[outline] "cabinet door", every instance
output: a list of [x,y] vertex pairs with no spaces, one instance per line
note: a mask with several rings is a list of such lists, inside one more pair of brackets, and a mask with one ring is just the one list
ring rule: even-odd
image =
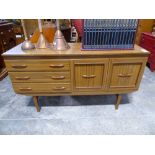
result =
[[106,76],[108,63],[108,59],[97,59],[93,60],[93,59],[91,60],[78,60],[74,61],[74,87],[76,90],[89,91],[94,91],[94,89],[100,90],[100,89],[105,87],[106,81]]
[[109,85],[109,89],[112,90],[117,90],[134,89],[138,89],[139,84],[143,73],[146,62],[146,58],[115,58],[111,59],[111,65],[110,63],[111,68],[111,72]]

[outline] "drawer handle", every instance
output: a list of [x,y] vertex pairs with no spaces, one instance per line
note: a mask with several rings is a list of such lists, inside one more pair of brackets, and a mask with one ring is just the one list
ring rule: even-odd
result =
[[22,68],[26,68],[28,66],[26,65],[12,65],[13,68],[21,69]]
[[16,80],[27,80],[31,78],[28,76],[24,77],[15,77]]
[[54,68],[58,68],[56,67],[60,68],[64,67],[64,64],[60,64],[56,65],[52,64],[48,67]]
[[96,77],[96,75],[82,75],[83,78],[92,78]]
[[29,88],[19,88],[19,90],[24,91],[31,91],[33,89],[31,88],[27,87]]
[[118,74],[119,77],[131,77],[133,75],[129,74],[125,75],[123,74]]
[[59,80],[60,79],[64,79],[66,77],[64,76],[52,76],[51,79],[55,79]]
[[67,88],[65,87],[57,87],[53,88],[53,90],[63,90]]

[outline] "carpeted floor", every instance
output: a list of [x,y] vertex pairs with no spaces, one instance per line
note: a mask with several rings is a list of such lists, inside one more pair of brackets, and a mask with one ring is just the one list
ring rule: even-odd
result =
[[70,97],[72,96],[60,97],[40,97],[39,101],[42,105],[41,112],[37,113],[32,101],[32,97],[20,95],[15,94],[12,88],[11,83],[9,77],[7,77],[2,81],[0,81],[0,134],[122,134],[155,134],[155,72],[152,73],[147,67],[145,73],[142,80],[139,91],[129,94],[123,96],[123,100],[120,106],[118,112],[114,110],[115,95],[95,96],[78,96]]

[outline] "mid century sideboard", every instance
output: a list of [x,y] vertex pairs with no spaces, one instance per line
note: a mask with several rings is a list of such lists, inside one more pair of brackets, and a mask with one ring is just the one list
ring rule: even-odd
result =
[[12,82],[13,87],[16,93],[20,94],[33,96],[34,103],[38,112],[41,109],[38,105],[38,96],[50,96],[73,95],[95,95],[112,94],[116,94],[117,97],[115,105],[115,109],[118,109],[121,99],[121,94],[132,92],[138,90],[142,77],[146,63],[148,58],[149,52],[142,48],[136,45],[135,46],[134,50],[117,50],[109,51],[111,50],[99,51],[81,51],[81,43],[70,43],[70,49],[63,51],[55,51],[51,49],[37,49],[25,51],[21,51],[21,44],[3,54],[7,69]]

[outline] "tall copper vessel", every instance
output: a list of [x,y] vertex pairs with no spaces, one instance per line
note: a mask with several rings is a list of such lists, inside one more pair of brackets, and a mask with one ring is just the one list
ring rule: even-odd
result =
[[65,50],[69,48],[70,48],[63,35],[60,29],[59,21],[57,18],[57,31],[55,33],[53,44],[53,49],[56,50]]
[[41,21],[42,20],[38,19],[39,32],[40,32],[39,38],[36,45],[36,48],[41,49],[49,48],[50,46],[50,45],[46,39],[42,31],[42,26]]
[[24,33],[25,40],[22,44],[22,47],[21,45],[22,50],[28,50],[36,48],[35,47],[28,39],[28,38],[25,27],[24,21],[22,18],[21,21]]

